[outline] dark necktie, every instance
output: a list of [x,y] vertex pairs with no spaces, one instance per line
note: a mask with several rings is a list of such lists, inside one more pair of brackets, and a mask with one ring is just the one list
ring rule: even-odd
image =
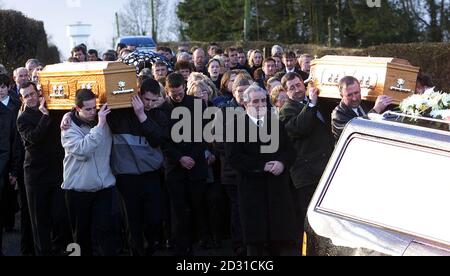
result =
[[362,113],[360,108],[357,109],[358,113],[358,117],[363,117],[366,116]]

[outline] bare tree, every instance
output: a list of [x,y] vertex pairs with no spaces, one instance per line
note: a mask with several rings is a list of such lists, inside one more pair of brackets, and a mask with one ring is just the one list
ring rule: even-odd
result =
[[151,34],[152,28],[151,29],[152,20],[151,13],[150,4],[149,0],[129,0],[125,5],[122,12],[119,13],[120,29],[122,35],[147,35]]
[[426,32],[428,41],[442,41],[448,40],[449,30],[448,21],[450,10],[450,5],[447,0],[401,0],[400,2],[404,10],[409,14],[411,18],[414,18],[417,22]]
[[159,17],[158,24],[158,37],[160,41],[175,41],[179,39],[180,34],[179,32],[181,23],[178,18],[176,14],[176,10],[180,0],[168,0],[166,1],[158,1],[158,5],[157,9]]
[[[176,14],[176,8],[180,0],[168,0],[164,1],[158,0],[129,0],[123,8],[123,12],[119,12],[120,35],[151,35],[156,40],[166,41],[178,39],[180,23]],[[152,17],[152,13],[154,14],[154,18]]]

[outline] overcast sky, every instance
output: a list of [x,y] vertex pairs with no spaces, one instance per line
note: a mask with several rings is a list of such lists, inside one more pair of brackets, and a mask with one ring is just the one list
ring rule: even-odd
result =
[[[115,13],[120,11],[128,0],[30,0],[0,0],[4,8],[9,9],[14,9],[20,11],[30,18],[36,19],[44,22],[45,30],[50,38],[50,42],[56,45],[64,58],[68,58],[70,51],[70,46],[66,31],[66,26],[80,21],[84,23],[92,25],[92,33],[88,48],[96,48],[101,52],[107,49],[111,49],[113,36],[116,34],[115,23]],[[177,0],[167,0],[172,2]]]

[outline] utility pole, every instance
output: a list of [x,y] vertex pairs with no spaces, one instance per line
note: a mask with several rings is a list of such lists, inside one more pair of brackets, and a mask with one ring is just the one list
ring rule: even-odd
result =
[[154,0],[152,0],[150,1],[151,9],[152,25],[152,37],[156,43],[157,40],[157,35],[156,24],[155,11],[154,4]]
[[117,36],[119,39],[120,35],[120,31],[119,16],[117,12],[115,14],[116,20],[116,24]]
[[[116,23],[117,38],[117,41],[120,37],[120,31],[119,16],[117,12],[115,13]],[[113,38],[113,48],[115,48],[116,40],[116,39]]]
[[257,31],[257,40],[260,41],[260,30],[259,17],[258,2],[257,0],[255,2],[256,15]]
[[244,11],[245,9],[244,22],[244,41],[248,41],[249,39],[250,28],[251,22],[250,23],[251,18],[250,13],[250,0],[244,0],[245,2],[245,6]]

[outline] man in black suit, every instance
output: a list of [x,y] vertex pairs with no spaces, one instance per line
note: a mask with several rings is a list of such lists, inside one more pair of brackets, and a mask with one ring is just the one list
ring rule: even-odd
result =
[[280,119],[284,124],[295,149],[296,149],[296,159],[290,171],[291,178],[294,184],[297,203],[296,208],[300,229],[299,233],[303,233],[303,226],[308,206],[333,150],[333,141],[329,127],[329,119],[327,120],[319,109],[319,90],[316,88],[311,89],[309,95],[309,99],[306,95],[306,89],[302,78],[296,73],[287,73],[282,80],[282,84],[287,93],[288,99],[280,112]]
[[[362,106],[360,82],[355,78],[351,76],[345,76],[339,83],[339,88],[342,99],[339,105],[335,109],[332,114],[332,131],[336,142],[338,141],[347,123],[354,118],[366,116],[367,112]],[[390,96],[382,95],[378,97],[378,98],[373,109],[367,113],[376,113],[380,114],[385,111],[388,106],[392,104],[393,100]]]
[[303,80],[306,80],[309,76],[309,74],[300,70],[300,69],[296,67],[297,62],[295,53],[291,51],[292,52],[285,52],[283,55],[283,62],[285,66],[284,74],[290,73],[294,73],[294,72],[300,75]]
[[15,83],[10,92],[10,96],[16,99],[20,99],[20,90],[23,85],[27,82],[30,81],[30,74],[28,70],[24,67],[19,67],[21,68],[17,68],[13,73],[13,76]]
[[307,54],[302,54],[297,57],[299,68],[301,73],[300,75],[302,76],[303,80],[305,80],[309,79],[311,66],[311,62],[313,58],[311,55]]
[[23,141],[25,148],[24,178],[32,224],[36,255],[40,256],[59,255],[63,253],[70,242],[70,233],[64,199],[64,194],[60,186],[63,181],[63,167],[64,151],[61,144],[59,121],[61,116],[56,113],[52,117],[45,106],[45,99],[39,97],[36,86],[32,81],[24,84],[20,91],[26,108],[17,119],[17,127]]
[[[168,97],[167,102],[161,107],[168,112],[169,118],[178,112],[183,113],[182,119],[172,119],[170,125],[172,132],[172,136],[170,140],[162,146],[164,154],[166,158],[166,178],[173,211],[173,229],[176,247],[175,255],[192,255],[193,235],[193,230],[196,230],[200,240],[206,239],[208,235],[207,220],[207,215],[204,206],[206,206],[206,193],[207,189],[206,182],[208,169],[205,154],[207,148],[202,136],[199,140],[195,137],[195,132],[203,133],[203,124],[201,119],[199,124],[195,122],[195,112],[200,112],[201,117],[206,106],[201,100],[185,94],[185,81],[183,76],[178,73],[172,73],[167,77],[166,84],[166,89]],[[178,125],[183,122],[183,127],[188,127],[190,130],[182,128],[182,133],[176,133]],[[187,137],[182,137],[188,132],[192,134]],[[188,110],[188,115],[182,112]],[[202,129],[194,129],[197,127]]]
[[260,79],[257,79],[256,81],[259,85],[261,88],[266,89],[267,81],[271,78],[275,76],[276,72],[276,62],[273,58],[269,57],[264,60],[262,66],[263,74]]
[[[238,139],[231,143],[226,143],[226,155],[231,165],[238,173],[237,180],[244,242],[247,247],[247,256],[280,255],[298,255],[300,251],[294,249],[300,247],[295,243],[299,235],[296,224],[295,217],[294,203],[292,199],[288,170],[293,158],[293,152],[284,129],[274,114],[267,110],[267,92],[254,83],[245,91],[243,96],[246,112],[236,119],[234,126]],[[241,137],[238,133],[244,128],[246,137]],[[270,136],[269,142],[262,136]]]

